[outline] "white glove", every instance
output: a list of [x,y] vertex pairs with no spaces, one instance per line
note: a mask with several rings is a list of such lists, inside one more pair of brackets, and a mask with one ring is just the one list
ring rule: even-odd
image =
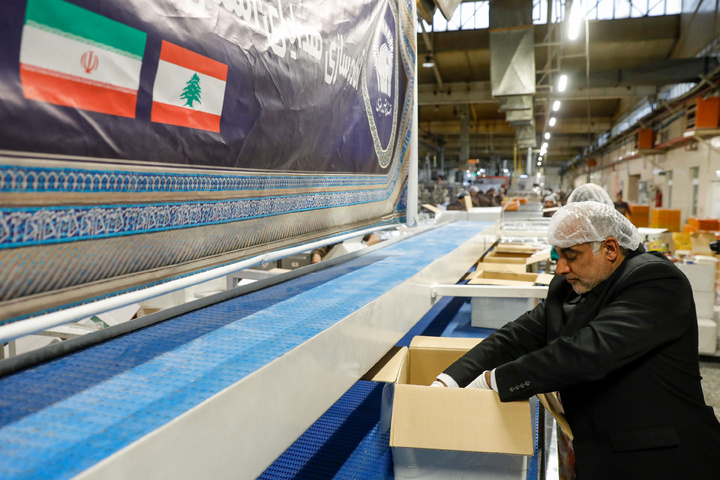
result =
[[455,380],[451,377],[444,373],[442,373],[437,376],[437,379],[430,386],[437,387],[460,388]]
[[[486,370],[464,388],[471,388],[492,390],[497,391],[493,386],[488,384],[486,380],[486,375],[487,371]],[[494,369],[491,374],[491,383],[493,383],[494,378]]]

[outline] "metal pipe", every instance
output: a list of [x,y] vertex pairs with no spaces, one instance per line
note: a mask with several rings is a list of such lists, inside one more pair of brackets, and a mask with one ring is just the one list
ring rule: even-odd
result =
[[393,227],[394,226],[383,226],[350,233],[257,256],[238,262],[209,270],[136,291],[126,293],[103,299],[90,303],[14,322],[0,326],[0,343],[5,343],[23,336],[30,335],[57,326],[76,321],[162,295],[225,276],[252,266],[268,262],[332,243]]
[[[418,118],[418,54],[417,35],[413,34],[410,38],[415,38],[415,64],[414,69],[413,92],[412,118],[408,178],[407,185],[407,199],[406,224],[411,228],[417,226],[418,222]],[[412,18],[417,20],[417,7],[415,2],[412,2]],[[418,22],[410,22],[414,27]]]

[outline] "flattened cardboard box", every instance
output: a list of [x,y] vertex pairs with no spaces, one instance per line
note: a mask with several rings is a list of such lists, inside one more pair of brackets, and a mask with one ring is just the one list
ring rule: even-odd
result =
[[547,274],[502,272],[485,270],[482,264],[479,264],[478,269],[470,278],[467,284],[474,285],[489,285],[512,286],[531,286],[535,284],[549,285],[554,275]]
[[499,251],[503,244],[499,244],[479,261],[476,266],[477,269],[502,272],[525,273],[532,269],[536,269],[539,262],[550,258],[550,248],[534,252],[513,252]]
[[409,347],[392,350],[364,379],[394,383],[394,395],[390,431],[390,445],[393,449],[396,479],[427,475],[431,478],[476,478],[480,479],[501,478],[524,478],[528,455],[533,455],[533,436],[529,401],[501,402],[495,391],[472,389],[454,389],[429,387],[436,376],[481,340],[473,338],[415,337]]

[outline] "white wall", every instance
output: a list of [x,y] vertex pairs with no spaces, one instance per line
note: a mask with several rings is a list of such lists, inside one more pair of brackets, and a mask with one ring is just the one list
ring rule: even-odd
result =
[[[663,195],[663,208],[681,209],[681,220],[684,224],[691,215],[692,187],[691,168],[697,167],[699,172],[697,218],[718,218],[719,209],[712,206],[719,200],[712,197],[719,195],[718,187],[712,187],[720,179],[715,172],[720,170],[720,147],[716,149],[711,146],[710,137],[686,142],[678,142],[666,151],[650,154],[633,153],[634,144],[630,141],[597,157],[598,165],[589,177],[591,181],[605,187],[614,201],[617,190],[624,190],[624,200],[628,201],[627,196],[629,175],[639,175],[641,181],[649,181],[652,185],[660,188]],[[684,118],[680,118],[667,127],[662,135],[663,141],[681,138],[684,130]],[[587,173],[579,172],[572,181],[574,186],[587,182]],[[672,172],[672,199],[668,198],[669,175],[660,175],[659,171]],[[649,203],[655,208],[654,196]]]

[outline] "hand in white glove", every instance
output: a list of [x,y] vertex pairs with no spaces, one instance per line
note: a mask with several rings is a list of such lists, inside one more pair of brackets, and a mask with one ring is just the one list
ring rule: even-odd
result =
[[455,380],[451,377],[445,373],[440,373],[437,377],[435,381],[430,386],[436,387],[459,388],[459,386]]
[[464,388],[468,388],[485,389],[492,390],[491,386],[487,380],[487,377],[490,377],[490,371],[485,371]]

